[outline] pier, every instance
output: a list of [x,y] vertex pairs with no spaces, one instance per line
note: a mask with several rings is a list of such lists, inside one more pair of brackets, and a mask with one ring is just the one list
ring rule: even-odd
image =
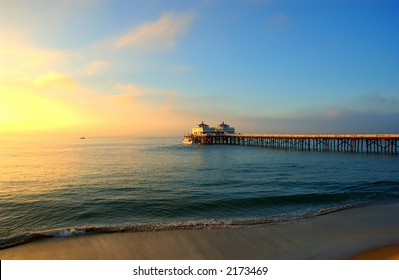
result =
[[276,149],[310,151],[324,151],[362,153],[399,154],[399,134],[230,134],[198,133],[191,136],[195,143],[204,144],[214,144],[233,145],[252,146],[267,147]]

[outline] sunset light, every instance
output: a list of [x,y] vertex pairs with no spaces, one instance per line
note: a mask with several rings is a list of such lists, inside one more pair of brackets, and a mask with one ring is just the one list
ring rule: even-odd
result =
[[188,1],[172,7],[166,0],[155,7],[150,2],[133,1],[116,4],[106,0],[78,1],[71,0],[49,1],[25,1],[11,1],[5,0],[0,11],[0,135],[34,133],[75,135],[84,132],[94,135],[178,135],[200,119],[216,122],[228,118],[246,132],[307,133],[322,132],[343,132],[384,133],[397,132],[399,111],[397,68],[398,53],[395,24],[397,20],[391,1],[381,5],[373,1],[357,5],[353,3],[346,7],[346,13],[342,14],[337,6],[331,3],[331,9],[324,9],[322,3],[314,3],[311,8],[303,4],[292,6],[279,1],[233,1],[228,9],[219,2],[202,1],[198,4]]
[[390,0],[51,0],[0,0],[0,244],[1,280],[108,279],[186,279],[256,279],[393,279],[399,272],[399,237],[399,1]]

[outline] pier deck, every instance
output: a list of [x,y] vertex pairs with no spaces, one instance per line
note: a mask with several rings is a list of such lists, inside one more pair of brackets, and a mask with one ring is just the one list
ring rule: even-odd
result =
[[345,152],[359,152],[374,153],[399,154],[399,134],[197,134],[192,136],[195,142],[202,144],[218,144],[233,145],[258,146],[290,150],[326,151]]

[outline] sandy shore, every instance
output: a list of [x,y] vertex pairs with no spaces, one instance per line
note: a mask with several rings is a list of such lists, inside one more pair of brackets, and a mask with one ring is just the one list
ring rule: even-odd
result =
[[399,260],[399,244],[395,244],[397,245],[387,246],[367,251],[359,254],[353,257],[352,258],[352,259],[357,260]]
[[107,260],[112,259],[274,259],[278,260],[289,259],[398,259],[399,251],[399,234],[399,204],[391,204],[357,208],[332,213],[325,215],[284,224],[208,230],[187,230],[152,232],[99,234],[67,238],[56,238],[38,241],[6,249],[0,251],[0,259],[103,259]]

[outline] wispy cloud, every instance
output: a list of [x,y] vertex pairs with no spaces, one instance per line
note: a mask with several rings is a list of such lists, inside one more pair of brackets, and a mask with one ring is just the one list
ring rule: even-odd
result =
[[330,109],[325,112],[325,116],[328,118],[335,118],[340,117],[343,113],[343,111],[339,109],[335,108],[331,109]]
[[394,112],[399,113],[399,99],[397,96],[398,93],[396,93],[396,96],[391,96],[384,94],[384,91],[376,90],[368,94],[358,97],[355,101],[358,106],[363,106],[366,110],[375,112],[386,113]]
[[147,93],[147,90],[140,87],[134,84],[118,84],[114,87],[119,91],[120,94],[128,94],[134,96],[139,96],[143,95]]
[[[287,116],[283,117],[257,117],[249,118],[245,116],[234,122],[237,127],[242,127],[241,132],[250,133],[299,133],[297,134],[308,133],[314,134],[321,133],[397,133],[399,130],[399,113],[385,113],[387,114],[342,109],[338,110],[334,109],[326,112],[320,112],[312,114],[307,113]],[[333,116],[329,115],[332,111]]]
[[193,14],[189,13],[179,15],[171,13],[165,13],[156,21],[143,24],[139,26],[129,33],[123,35],[116,40],[115,45],[118,49],[129,47],[136,47],[148,49],[172,49],[175,47],[177,38],[185,32],[194,18]]
[[0,49],[0,82],[10,82],[29,78],[44,72],[45,73],[50,71],[55,68],[66,64],[68,60],[68,54],[64,51],[60,50],[37,48],[30,41],[16,33],[3,30],[0,30],[0,42],[1,40]]
[[87,64],[83,67],[83,69],[84,75],[89,76],[94,76],[103,72],[110,64],[107,62],[103,60],[97,60],[99,61],[94,61]]
[[70,77],[66,75],[60,73],[56,71],[55,71],[48,73],[33,80],[33,84],[40,87],[65,87],[76,86],[76,82]]

